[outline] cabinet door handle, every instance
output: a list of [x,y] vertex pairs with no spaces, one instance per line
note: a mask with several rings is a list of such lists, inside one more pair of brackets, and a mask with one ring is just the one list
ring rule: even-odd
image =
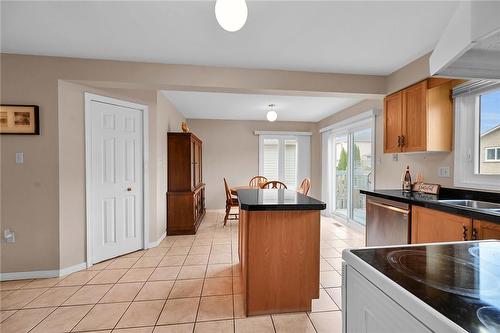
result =
[[477,230],[476,228],[472,228],[472,240],[477,240]]
[[397,143],[398,143],[397,146],[400,147],[401,145],[401,136],[398,136]]
[[401,146],[404,146],[405,144],[405,136],[403,136],[405,135],[401,136]]
[[464,224],[463,229],[463,240],[466,241],[467,239],[467,232],[468,230],[466,226]]

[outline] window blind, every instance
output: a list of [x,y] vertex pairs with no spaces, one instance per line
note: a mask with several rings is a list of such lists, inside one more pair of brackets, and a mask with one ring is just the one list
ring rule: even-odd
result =
[[263,152],[263,176],[270,180],[274,180],[278,179],[279,175],[279,139],[264,139]]
[[297,187],[297,140],[285,140],[284,163],[284,182],[288,188],[292,188],[292,189]]
[[491,89],[500,88],[500,81],[486,80],[475,80],[471,81],[468,81],[453,88],[452,95],[453,98],[464,95],[473,95],[478,94]]

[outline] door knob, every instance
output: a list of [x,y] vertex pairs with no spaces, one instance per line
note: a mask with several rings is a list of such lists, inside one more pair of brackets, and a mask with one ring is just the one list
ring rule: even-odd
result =
[[132,191],[132,189],[133,188],[129,187],[128,186],[127,191],[131,192],[129,191]]

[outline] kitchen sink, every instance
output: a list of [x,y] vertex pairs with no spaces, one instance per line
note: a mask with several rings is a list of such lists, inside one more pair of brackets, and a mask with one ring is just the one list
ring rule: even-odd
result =
[[482,201],[472,200],[439,200],[439,202],[446,204],[465,207],[470,208],[481,210],[491,211],[496,213],[500,213],[500,204]]

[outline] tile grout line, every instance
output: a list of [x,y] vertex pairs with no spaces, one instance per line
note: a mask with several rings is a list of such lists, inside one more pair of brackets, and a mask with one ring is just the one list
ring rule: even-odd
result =
[[[198,321],[199,310],[200,310],[202,298],[203,291],[205,284],[205,278],[204,277],[202,287],[200,294],[200,297],[196,313],[195,318],[195,322],[193,326],[193,333],[195,329]],[[208,265],[212,251],[213,246],[214,234],[212,237],[209,254],[208,253],[207,266],[207,271],[208,269]]]
[[[99,303],[106,295],[109,291],[108,289],[108,292],[103,295],[99,300],[99,301],[92,305],[92,306],[86,314],[79,320],[77,322],[70,331],[71,332],[76,332],[75,330],[76,328],[83,320],[98,304],[102,304],[103,303]],[[118,282],[124,276],[131,270],[133,265],[132,266],[128,268],[126,272],[116,281],[110,289],[111,290]],[[141,256],[137,258],[136,262],[143,256],[142,254]],[[120,257],[116,258],[115,257],[115,262],[118,258]],[[109,265],[105,267],[106,269]],[[120,302],[115,302],[118,303],[122,303]]]
[[[133,303],[151,277],[154,273],[156,269],[159,265],[160,261],[153,269],[146,279],[138,292],[134,297],[120,317],[114,326],[111,331],[115,330],[118,327],[116,327],[130,308]],[[145,255],[149,249],[147,249],[142,256],[138,258],[135,264],[142,258],[144,258]],[[163,259],[167,254],[170,249],[169,248],[162,258],[163,261]],[[156,320],[157,321],[158,320],[160,315],[161,315],[161,311]],[[162,307],[162,310],[166,302],[166,299]],[[133,269],[133,265],[129,270]]]
[[[163,312],[170,297],[170,295],[172,291],[175,284],[175,280],[174,282],[168,293],[167,297],[162,307],[156,320],[154,325],[153,326],[153,331],[154,331],[161,316]],[[167,253],[164,255],[166,256],[168,252],[167,250]],[[157,267],[159,267],[158,265]]]

